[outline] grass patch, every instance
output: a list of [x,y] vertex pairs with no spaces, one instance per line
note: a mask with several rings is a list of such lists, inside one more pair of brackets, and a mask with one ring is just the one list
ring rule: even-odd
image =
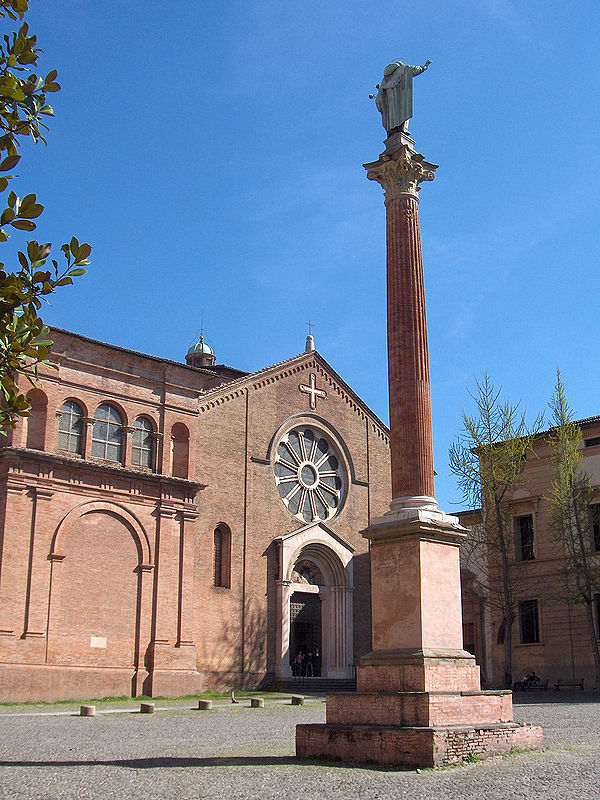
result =
[[[195,704],[198,699],[222,699],[230,702],[231,692],[223,692],[209,691],[204,693],[172,697],[139,695],[133,698],[126,696],[112,696],[100,698],[83,698],[75,700],[10,702],[1,702],[0,707],[17,709],[22,708],[28,710],[58,710],[76,707],[82,704],[93,705],[99,708],[105,708],[113,706],[135,706],[141,702],[150,701],[160,705],[175,706],[185,704]],[[261,697],[267,699],[289,700],[292,695],[287,693],[269,692],[244,690],[234,692],[237,700],[247,700],[251,697]]]

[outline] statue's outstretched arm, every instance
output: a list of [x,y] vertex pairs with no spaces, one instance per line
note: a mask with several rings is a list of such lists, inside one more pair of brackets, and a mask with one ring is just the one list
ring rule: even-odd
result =
[[432,63],[431,60],[427,60],[425,64],[421,66],[411,66],[410,68],[412,72],[413,77],[420,74],[428,69],[428,66]]

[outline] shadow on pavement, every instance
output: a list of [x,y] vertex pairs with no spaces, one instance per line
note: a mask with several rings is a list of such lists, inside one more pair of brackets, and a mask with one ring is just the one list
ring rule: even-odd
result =
[[226,767],[237,766],[262,766],[319,765],[335,768],[357,768],[381,771],[414,771],[410,768],[399,766],[387,766],[370,763],[354,763],[335,761],[324,759],[300,759],[293,756],[274,756],[233,756],[196,758],[168,757],[104,760],[82,760],[14,761],[0,760],[0,767],[78,767],[97,766],[120,767],[135,769]]

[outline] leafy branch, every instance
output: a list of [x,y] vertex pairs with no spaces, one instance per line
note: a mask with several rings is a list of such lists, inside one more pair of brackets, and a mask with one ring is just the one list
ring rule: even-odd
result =
[[[84,275],[92,247],[74,237],[61,246],[64,262],[51,257],[52,244],[40,244],[34,240],[27,242],[26,248],[17,252],[18,265],[12,270],[0,261],[0,434],[14,427],[19,417],[29,416],[30,402],[20,388],[20,376],[25,375],[30,382],[37,380],[37,368],[40,363],[48,364],[49,349],[52,343],[48,337],[49,331],[39,314],[43,301],[58,288],[72,284],[73,278]],[[31,139],[34,144],[47,142],[43,133],[49,129],[45,119],[54,115],[53,107],[48,104],[46,95],[60,90],[55,68],[42,77],[32,71],[37,65],[41,50],[37,45],[37,37],[31,34],[27,23],[23,22],[18,30],[3,35],[0,41],[0,173],[9,173],[20,163],[19,149],[25,139]],[[35,193],[26,194],[22,199],[10,189],[0,214],[0,244],[8,241],[11,230],[33,232],[37,226],[36,221],[44,210]],[[29,7],[29,0],[0,0],[0,19],[22,20]],[[12,173],[0,175],[0,195],[5,193],[17,175]]]

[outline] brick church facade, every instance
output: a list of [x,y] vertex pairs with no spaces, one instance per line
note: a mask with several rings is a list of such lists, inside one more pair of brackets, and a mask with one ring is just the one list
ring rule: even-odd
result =
[[389,431],[313,348],[310,336],[305,353],[251,374],[218,364],[203,339],[189,351],[186,364],[148,356],[54,328],[52,357],[58,369],[42,368],[40,385],[29,391],[33,414],[6,437],[0,450],[0,678],[2,700],[56,699],[145,694],[176,695],[216,688],[257,687],[290,678],[297,652],[311,653],[311,672],[327,678],[352,678],[359,657],[370,650],[370,581],[368,544],[359,532],[388,508],[390,494]]

